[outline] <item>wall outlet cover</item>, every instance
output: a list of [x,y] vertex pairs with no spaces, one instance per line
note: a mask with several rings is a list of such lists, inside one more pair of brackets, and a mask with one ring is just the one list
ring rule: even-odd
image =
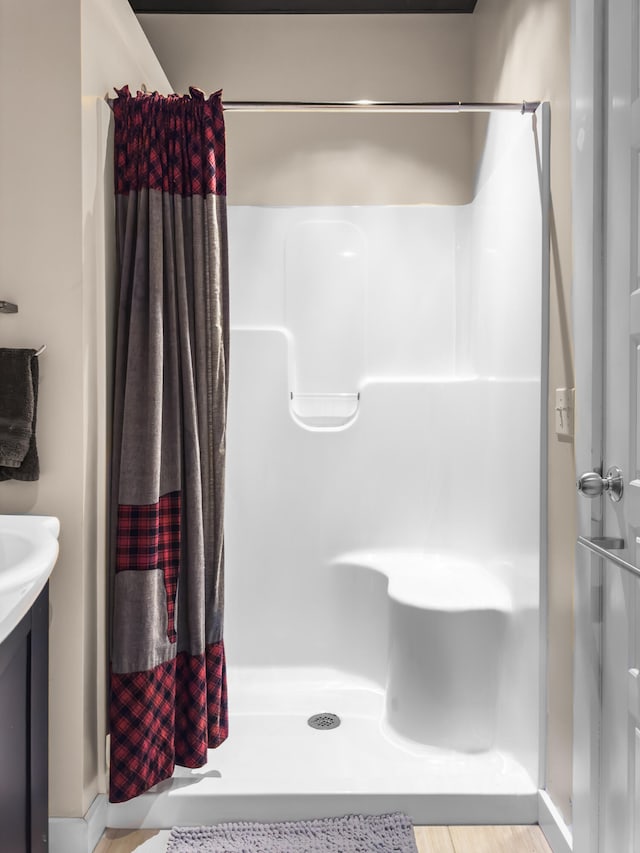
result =
[[574,436],[574,388],[558,388],[555,392],[555,427],[556,435],[570,437]]

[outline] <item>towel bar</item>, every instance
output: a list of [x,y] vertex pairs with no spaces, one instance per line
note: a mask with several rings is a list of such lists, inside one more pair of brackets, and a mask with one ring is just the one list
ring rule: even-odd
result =
[[18,313],[18,307],[16,304],[2,300],[0,300],[0,313]]

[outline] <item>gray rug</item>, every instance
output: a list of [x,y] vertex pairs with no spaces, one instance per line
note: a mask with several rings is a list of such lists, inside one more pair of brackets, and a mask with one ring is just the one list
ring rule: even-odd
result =
[[381,816],[352,816],[291,822],[269,823],[242,822],[196,827],[174,827],[171,832],[166,853],[418,853],[410,819],[405,814],[395,813]]

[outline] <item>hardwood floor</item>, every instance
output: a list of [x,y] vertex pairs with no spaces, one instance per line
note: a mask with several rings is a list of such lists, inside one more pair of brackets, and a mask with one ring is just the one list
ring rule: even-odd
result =
[[[535,826],[431,826],[414,828],[419,853],[552,853],[539,827]],[[169,830],[107,830],[97,847],[95,853],[161,853],[165,851]]]

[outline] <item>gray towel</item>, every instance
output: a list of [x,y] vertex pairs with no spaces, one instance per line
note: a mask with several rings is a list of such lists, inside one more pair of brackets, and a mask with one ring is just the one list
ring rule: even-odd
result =
[[39,479],[39,463],[35,438],[38,386],[38,360],[33,349],[20,349],[0,348],[0,480],[13,479],[27,481],[33,481]]

